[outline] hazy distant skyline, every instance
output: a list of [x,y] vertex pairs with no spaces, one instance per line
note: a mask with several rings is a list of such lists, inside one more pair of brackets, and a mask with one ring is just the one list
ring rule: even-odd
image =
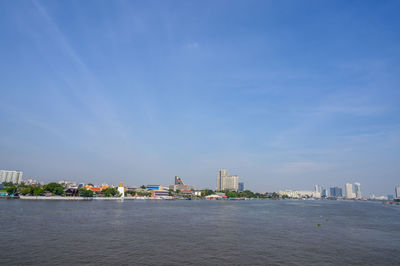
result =
[[172,184],[174,176],[181,176],[184,182],[199,187],[215,188],[218,169],[227,169],[250,189],[256,191],[277,191],[281,189],[313,189],[314,183],[330,188],[360,181],[363,194],[394,194],[394,187],[400,184],[400,32],[400,1],[58,1],[0,1],[0,8],[0,96],[0,169],[23,170],[25,179],[31,177],[45,181],[72,180],[98,183],[157,184]]

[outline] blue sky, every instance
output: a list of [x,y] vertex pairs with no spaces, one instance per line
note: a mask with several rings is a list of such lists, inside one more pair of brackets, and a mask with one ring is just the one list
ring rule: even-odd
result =
[[215,187],[217,170],[222,167],[239,176],[247,188],[257,191],[276,191],[280,189],[312,189],[314,184],[344,187],[345,182],[361,182],[363,193],[393,194],[395,185],[400,185],[400,32],[400,1],[0,1],[0,95],[0,169],[23,169],[25,178],[31,177],[45,181],[71,179],[76,181],[117,183],[121,180],[131,185],[172,183],[175,175],[181,176],[185,182],[200,187]]

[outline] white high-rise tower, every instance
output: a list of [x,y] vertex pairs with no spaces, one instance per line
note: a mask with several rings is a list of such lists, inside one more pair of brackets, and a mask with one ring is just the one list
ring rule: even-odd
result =
[[345,190],[346,188],[346,198],[352,199],[350,198],[355,198],[355,196],[353,192],[353,185],[349,183],[346,183]]
[[216,190],[218,191],[222,191],[223,189],[223,179],[228,176],[228,171],[226,169],[222,169],[218,171],[217,182],[217,186]]
[[222,191],[226,190],[233,191],[238,191],[238,176],[228,176],[228,171],[224,169],[222,169],[218,171],[217,182],[217,191]]

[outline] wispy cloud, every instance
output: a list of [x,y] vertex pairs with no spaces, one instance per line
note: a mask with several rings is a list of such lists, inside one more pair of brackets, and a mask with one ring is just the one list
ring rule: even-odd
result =
[[319,163],[312,161],[299,161],[297,162],[293,162],[287,163],[277,168],[276,172],[283,174],[303,174],[310,173],[318,171],[326,170],[329,166],[328,164],[324,163]]
[[98,79],[93,73],[88,66],[71,45],[65,35],[46,10],[46,9],[38,0],[33,0],[34,5],[43,19],[47,24],[52,37],[58,46],[72,61],[75,65],[83,81],[79,87],[66,75],[63,76],[64,81],[69,85],[71,91],[74,95],[90,112],[96,116],[99,121],[108,124],[108,128],[113,130],[113,133],[123,138],[127,139],[127,133],[122,124],[119,120],[116,112],[109,101],[103,96],[100,88],[101,84]]
[[201,45],[197,42],[188,42],[190,43],[186,44],[186,47],[189,48],[199,48],[200,46]]

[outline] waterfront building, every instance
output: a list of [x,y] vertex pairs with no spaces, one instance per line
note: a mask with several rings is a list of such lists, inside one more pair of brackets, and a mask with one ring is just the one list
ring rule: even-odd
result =
[[7,197],[8,195],[7,191],[5,190],[0,190],[0,197]]
[[67,188],[75,188],[77,187],[77,183],[73,181],[69,181],[64,180],[60,181],[57,183]]
[[314,196],[315,192],[313,191],[307,191],[303,190],[295,191],[289,190],[285,190],[283,191],[279,191],[278,195],[279,194],[281,196],[286,196],[290,198],[309,198]]
[[215,194],[211,195],[209,195],[204,198],[207,200],[221,200],[225,198],[226,198],[226,196],[222,196]]
[[347,184],[345,186],[346,198],[350,199],[355,198],[355,196],[353,192],[353,185],[349,183],[345,183]]
[[4,170],[0,170],[0,183],[6,182],[19,183],[22,181],[22,177],[23,173],[22,171],[14,171]]
[[238,185],[238,192],[243,192],[244,190],[244,183],[243,182],[239,182]]
[[388,200],[394,200],[394,195],[387,195]]
[[125,197],[125,189],[121,180],[119,187],[118,186],[118,191],[121,195],[122,198]]
[[26,185],[36,185],[40,183],[36,180],[32,179],[27,179],[29,180],[23,180],[22,182]]
[[357,183],[354,183],[354,187],[355,191],[354,190],[355,196],[357,199],[361,199],[362,196],[361,191],[361,186],[359,182],[355,182]]
[[332,197],[339,198],[343,196],[342,192],[342,188],[336,187],[331,187],[330,190],[330,197]]
[[169,191],[165,190],[153,190],[151,191],[152,197],[169,197]]
[[88,186],[90,187],[86,188],[87,190],[91,190],[91,191],[100,193],[102,190],[101,188],[97,187]]
[[230,176],[229,177],[228,172],[226,169],[222,169],[218,171],[217,182],[217,191],[223,191],[227,190],[232,191],[238,191],[239,187],[238,186],[238,176],[236,175]]
[[169,188],[175,192],[179,190],[181,192],[189,194],[193,194],[195,189],[193,185],[185,185],[180,177],[176,176],[175,177],[175,185],[170,185]]
[[399,199],[400,197],[400,186],[396,186],[395,189],[396,200],[397,199]]
[[146,188],[148,190],[161,190],[164,188],[160,185],[147,185]]

